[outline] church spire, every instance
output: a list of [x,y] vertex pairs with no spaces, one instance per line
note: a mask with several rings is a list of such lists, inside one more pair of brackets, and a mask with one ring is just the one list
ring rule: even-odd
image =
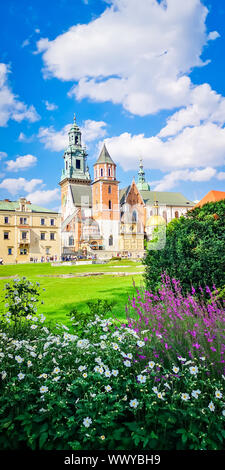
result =
[[87,182],[89,185],[91,181],[88,165],[87,167],[87,156],[86,147],[82,146],[81,135],[81,131],[76,121],[76,117],[75,112],[73,118],[73,123],[68,133],[69,139],[69,143],[65,151],[63,156],[64,160],[64,168],[62,174],[61,181],[67,178],[82,182]]
[[150,190],[150,187],[148,183],[146,182],[145,177],[145,173],[143,167],[143,161],[141,157],[140,159],[138,175],[138,181],[137,186],[139,190]]

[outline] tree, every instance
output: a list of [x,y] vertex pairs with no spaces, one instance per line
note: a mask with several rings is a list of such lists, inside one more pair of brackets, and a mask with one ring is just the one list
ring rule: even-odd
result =
[[207,203],[202,208],[198,207],[190,211],[179,219],[172,220],[168,225],[166,231],[166,242],[165,247],[161,250],[148,252],[144,262],[146,266],[145,275],[146,286],[156,291],[161,283],[161,275],[164,271],[172,278],[179,279],[184,290],[189,290],[191,286],[197,287],[207,285],[212,289],[214,284],[218,288],[225,285],[225,200],[213,203]]

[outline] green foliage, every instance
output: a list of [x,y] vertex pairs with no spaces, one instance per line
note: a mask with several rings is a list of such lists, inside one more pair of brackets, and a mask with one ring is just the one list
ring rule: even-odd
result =
[[96,315],[108,316],[108,314],[112,314],[112,310],[115,302],[104,299],[99,299],[91,301],[87,302],[88,311],[79,311],[74,307],[67,316],[72,320],[72,325],[76,331],[77,336],[81,336],[84,330],[87,323],[94,320]]
[[225,201],[221,201],[214,203],[208,203],[201,208],[197,208],[188,212],[186,216],[179,219],[174,220],[168,224],[166,231],[166,244],[163,249],[155,251],[149,251],[144,261],[146,267],[145,278],[147,287],[156,291],[161,283],[161,275],[164,271],[172,278],[179,279],[184,290],[189,290],[192,285],[197,289],[201,285],[208,285],[211,289],[215,283],[217,288],[224,286],[225,282]]
[[183,359],[167,368],[146,358],[146,343],[132,330],[123,325],[115,327],[112,320],[98,316],[86,326],[82,338],[68,332],[66,326],[58,327],[57,334],[44,326],[37,315],[34,322],[36,328],[24,328],[24,335],[19,341],[14,326],[9,323],[2,325],[0,336],[1,381],[0,386],[0,449],[58,450],[62,449],[83,450],[134,450],[149,449],[153,450],[224,449],[225,439],[224,423],[225,419],[224,376],[210,377],[207,365],[203,359],[196,362]]
[[12,283],[6,283],[4,290],[6,291],[5,296],[5,307],[7,312],[3,314],[3,318],[7,321],[11,321],[15,326],[20,325],[22,321],[26,318],[31,320],[33,315],[35,315],[37,311],[37,306],[39,302],[40,293],[39,282],[33,283],[24,277],[15,279]]

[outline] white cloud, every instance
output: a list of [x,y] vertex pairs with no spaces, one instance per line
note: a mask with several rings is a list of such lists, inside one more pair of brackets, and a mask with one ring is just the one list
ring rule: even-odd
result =
[[195,87],[190,94],[190,105],[176,112],[168,118],[166,126],[160,131],[159,136],[162,137],[167,137],[176,134],[186,127],[189,126],[198,126],[202,123],[206,122],[210,122],[222,125],[225,123],[225,98],[211,89],[210,85],[206,84]]
[[217,31],[213,31],[208,34],[208,38],[206,39],[210,40],[214,40],[220,37],[220,35]]
[[18,137],[18,141],[20,142],[29,143],[33,141],[35,136],[33,136],[35,135],[27,136],[22,132],[21,131]]
[[87,143],[96,140],[105,136],[106,134],[106,129],[107,124],[103,121],[86,120],[83,124],[80,129],[81,130],[83,139],[85,143]]
[[31,203],[41,205],[49,204],[55,201],[60,199],[60,192],[59,188],[55,188],[57,189],[49,190],[37,190],[28,194],[26,196],[28,200],[30,200]]
[[[70,129],[72,124],[68,124],[58,131],[55,130],[53,126],[47,127],[48,128],[41,127],[39,130],[38,137],[43,144],[44,144],[45,148],[49,149],[52,151],[61,151],[65,149],[68,144],[68,133]],[[80,128],[82,133],[82,137],[85,144],[92,141],[103,137],[106,133],[105,128],[107,124],[103,121],[86,120]]]
[[29,155],[20,156],[15,159],[17,160],[10,160],[5,162],[7,166],[7,171],[15,172],[29,168],[35,165],[37,161],[37,159],[35,156],[28,154]]
[[7,153],[3,151],[0,151],[0,161],[2,158],[6,158],[7,157]]
[[23,48],[29,45],[30,43],[30,38],[26,38],[28,39],[25,39],[21,45],[22,49]]
[[46,108],[48,111],[52,111],[57,109],[58,107],[56,104],[52,103],[50,103],[50,102],[46,100],[47,101],[44,101]]
[[43,143],[45,148],[58,152],[65,149],[67,144],[68,144],[68,134],[70,127],[71,129],[71,124],[64,126],[60,131],[56,131],[53,126],[47,127],[48,128],[41,127],[39,130],[38,137],[42,143]]
[[145,168],[156,169],[163,171],[174,169],[179,169],[211,166],[213,167],[225,165],[225,129],[209,122],[200,126],[191,127],[187,127],[179,134],[166,140],[161,139],[159,136],[151,137],[145,137],[144,134],[132,135],[129,133],[124,133],[120,135],[104,139],[107,147],[114,161],[120,164],[124,170],[132,170],[137,168],[137,161],[139,156],[143,156]]
[[193,67],[204,65],[201,55],[204,46],[208,40],[216,39],[218,33],[212,32],[207,35],[205,22],[208,10],[199,0],[189,0],[185,2],[178,0],[170,0],[158,2],[157,0],[142,0],[137,4],[137,0],[112,0],[102,15],[87,24],[74,26],[53,40],[42,38],[37,42],[37,53],[43,53],[44,69],[44,77],[54,76],[63,81],[76,81],[70,93],[78,99],[88,97],[96,101],[109,101],[122,104],[124,108],[134,114],[143,115],[154,113],[161,109],[169,109],[189,104],[189,98],[192,88],[191,81],[187,75]]
[[3,63],[0,63],[0,126],[6,126],[9,119],[16,120],[14,121],[20,122],[26,118],[29,122],[34,122],[40,119],[40,117],[36,111],[33,105],[29,106],[29,107],[24,103],[18,100],[18,98],[11,90],[8,81],[8,75],[10,71],[9,66]]
[[36,186],[38,185],[42,187],[43,185],[43,180],[39,179],[35,179],[27,180],[26,179],[21,177],[22,178],[12,178],[4,179],[0,184],[0,188],[7,190],[10,194],[14,195],[19,193],[21,191],[29,192],[33,191]]
[[220,180],[225,180],[225,172],[219,172],[217,175],[217,179]]
[[175,186],[181,181],[187,181],[198,182],[209,181],[213,177],[215,177],[216,173],[216,169],[209,167],[203,169],[185,170],[180,170],[174,171],[164,176],[161,181],[154,185],[154,190],[159,191],[166,191],[171,190]]

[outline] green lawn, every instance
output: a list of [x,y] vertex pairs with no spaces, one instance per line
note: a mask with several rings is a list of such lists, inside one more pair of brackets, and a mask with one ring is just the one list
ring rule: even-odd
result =
[[[50,263],[42,264],[10,265],[0,266],[0,278],[4,277],[8,279],[0,279],[0,295],[3,299],[3,288],[6,283],[10,281],[10,276],[24,276],[31,280],[39,282],[42,288],[46,289],[42,295],[44,303],[39,309],[39,313],[44,313],[48,319],[54,322],[61,321],[66,324],[70,322],[66,314],[75,307],[80,311],[87,310],[86,302],[92,300],[101,299],[105,299],[116,302],[113,308],[113,315],[117,318],[125,318],[125,307],[128,297],[136,292],[133,283],[138,287],[143,281],[142,275],[137,273],[142,272],[144,268],[140,263],[124,260],[126,261],[114,261],[105,265],[93,265],[52,267]],[[103,272],[111,273],[120,272],[133,273],[122,277],[115,275],[109,275],[76,277],[61,278],[51,276],[88,273]],[[4,302],[1,302],[0,308],[3,312]]]

